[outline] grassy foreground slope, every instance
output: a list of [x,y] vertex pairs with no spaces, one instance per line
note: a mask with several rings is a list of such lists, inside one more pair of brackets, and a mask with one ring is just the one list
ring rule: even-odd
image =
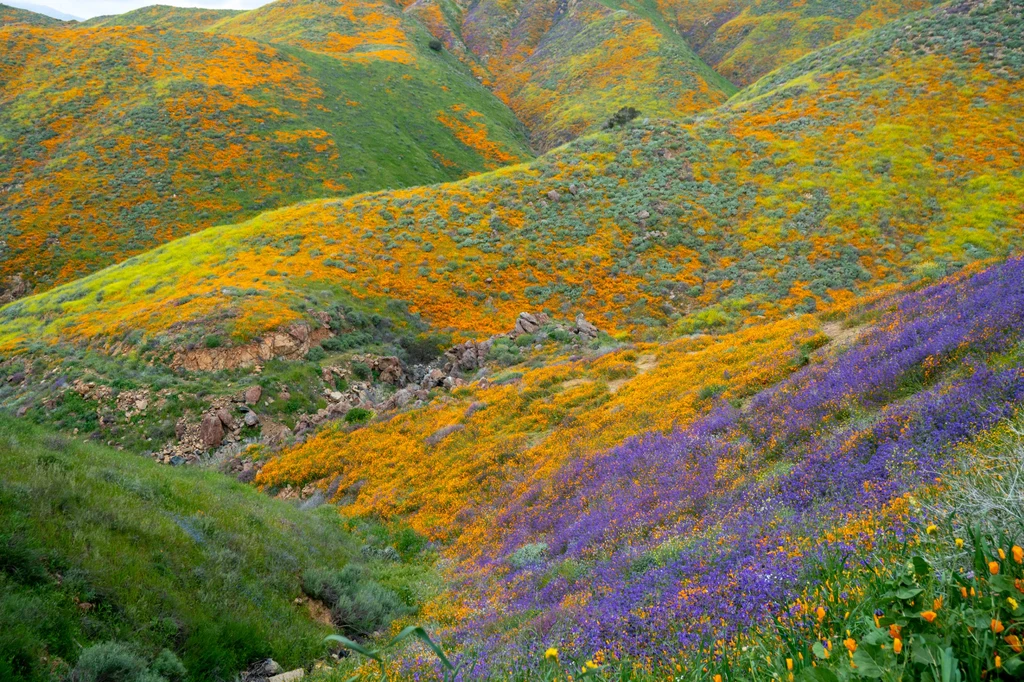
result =
[[[259,211],[308,198],[449,180],[529,157],[524,136],[512,113],[471,77],[455,58],[428,50],[428,35],[420,29],[378,39],[402,44],[388,47],[358,31],[348,36],[360,56],[321,54],[290,45],[274,46],[248,38],[142,27],[34,28],[17,25],[0,29],[0,186],[5,200],[0,208],[0,280],[20,273],[37,291],[64,282],[203,227],[247,217]],[[337,27],[323,13],[308,17],[303,3],[287,3],[278,13],[290,14],[310,32],[336,36]]]
[[0,462],[5,472],[0,485],[0,678],[11,681],[61,679],[89,645],[114,640],[128,643],[147,660],[168,648],[184,661],[189,680],[224,680],[262,658],[272,657],[290,670],[324,653],[322,638],[334,630],[325,612],[314,612],[305,601],[303,577],[317,571],[357,570],[364,585],[377,578],[414,603],[400,566],[368,563],[359,556],[360,542],[332,507],[303,510],[293,504],[269,498],[218,472],[163,467],[144,459],[35,429],[24,422],[0,418]]
[[1004,254],[1021,240],[1024,182],[1019,173],[1024,137],[1019,111],[1024,99],[1019,23],[1024,6],[1019,0],[1002,0],[937,10],[800,62],[787,72],[790,80],[757,88],[706,118],[683,124],[657,121],[582,139],[534,161],[457,183],[306,203],[262,215],[244,224],[213,229],[158,249],[62,288],[0,309],[0,347],[13,351],[38,338],[91,343],[174,344],[183,324],[241,342],[311,313],[323,291],[335,287],[369,299],[397,299],[432,326],[471,336],[504,331],[521,310],[543,309],[564,317],[583,310],[604,329],[666,334],[722,324],[749,315],[812,310],[877,285],[933,276],[972,260]]

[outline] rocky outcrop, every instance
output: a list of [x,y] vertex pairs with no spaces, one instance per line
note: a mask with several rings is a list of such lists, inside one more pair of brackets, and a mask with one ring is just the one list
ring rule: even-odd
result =
[[29,287],[27,283],[20,275],[14,275],[7,278],[5,285],[0,288],[0,305],[4,305],[12,302],[25,296],[29,293]]
[[276,358],[295,360],[303,359],[311,348],[331,336],[331,332],[324,328],[312,330],[304,323],[296,323],[286,330],[269,334],[258,341],[247,345],[221,348],[200,348],[180,351],[175,354],[171,364],[172,368],[193,371],[216,371],[254,366]]
[[460,371],[467,372],[474,371],[484,366],[486,357],[492,346],[491,339],[481,342],[467,341],[451,348],[444,353],[445,360],[444,371],[449,374]]
[[203,446],[206,448],[218,447],[222,442],[224,437],[224,425],[221,419],[216,413],[204,415],[199,428],[199,437]]

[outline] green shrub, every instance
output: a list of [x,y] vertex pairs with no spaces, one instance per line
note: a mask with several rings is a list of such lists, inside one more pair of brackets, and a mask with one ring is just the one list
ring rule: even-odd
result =
[[337,627],[354,636],[367,637],[384,628],[394,619],[409,612],[409,608],[404,604],[395,592],[370,579],[364,569],[353,563],[338,571],[316,569],[305,571],[302,577],[302,588],[307,595],[326,604],[331,610],[332,620]]
[[351,408],[345,415],[344,421],[349,424],[363,424],[369,422],[372,418],[374,414],[372,411],[362,408]]
[[221,338],[216,335],[207,335],[204,340],[204,346],[208,349],[212,349],[220,347],[222,344]]
[[352,376],[362,381],[369,381],[372,377],[372,370],[366,363],[360,362],[356,362],[351,365]]
[[119,642],[108,642],[89,647],[83,651],[73,672],[74,682],[142,682],[142,676],[147,672],[146,661],[127,645]]

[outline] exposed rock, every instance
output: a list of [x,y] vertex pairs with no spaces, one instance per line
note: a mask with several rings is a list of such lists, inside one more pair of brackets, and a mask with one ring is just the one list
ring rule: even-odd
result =
[[262,387],[258,385],[248,387],[244,392],[244,402],[249,405],[253,405],[257,404],[262,396]]
[[591,340],[598,337],[599,331],[597,327],[586,320],[584,315],[581,313],[576,316],[575,324],[572,331],[573,333]]
[[328,329],[310,330],[306,323],[297,323],[284,331],[272,332],[257,342],[241,346],[208,349],[204,348],[178,351],[171,362],[172,368],[193,371],[213,371],[253,366],[277,358],[296,360],[303,358],[313,346],[332,335]]
[[445,371],[449,373],[460,371],[473,371],[483,366],[486,357],[490,350],[492,344],[490,340],[480,342],[467,341],[452,348],[445,352],[446,363],[444,367]]
[[272,659],[268,659],[262,663],[262,668],[259,672],[267,676],[271,676],[278,675],[284,672],[283,668],[278,663]]
[[234,429],[234,420],[230,412],[225,408],[218,408],[215,413],[218,418],[224,427],[229,430]]
[[0,289],[0,305],[4,305],[27,295],[29,290],[28,285],[19,274],[7,278],[6,286]]
[[379,377],[382,382],[397,386],[402,386],[407,382],[405,369],[400,359],[393,356],[376,358],[371,368],[379,372]]
[[386,405],[390,409],[400,408],[405,406],[413,400],[414,396],[412,391],[403,388],[395,392]]
[[528,334],[532,334],[540,329],[541,324],[535,316],[526,312],[521,312],[517,319],[514,332],[518,335]]
[[328,393],[329,399],[333,402],[339,402],[344,398],[343,394],[339,391],[332,391]]
[[7,380],[9,384],[18,385],[24,382],[26,378],[26,374],[22,371],[18,371],[9,376]]
[[244,414],[243,421],[246,427],[253,427],[257,426],[260,422],[259,416],[255,412],[249,411]]
[[549,200],[554,202],[559,200],[561,195],[555,190],[549,190],[546,195]]
[[218,447],[224,439],[224,428],[221,419],[215,414],[208,414],[203,417],[200,427],[199,433],[202,444],[207,448]]
[[19,407],[15,413],[16,417],[24,417],[29,409],[29,405],[24,405]]
[[267,682],[294,682],[303,678],[305,673],[304,669],[300,668],[294,670],[270,677]]
[[440,369],[434,368],[429,371],[424,377],[420,385],[425,389],[433,388],[442,384],[444,380],[445,376],[444,372]]

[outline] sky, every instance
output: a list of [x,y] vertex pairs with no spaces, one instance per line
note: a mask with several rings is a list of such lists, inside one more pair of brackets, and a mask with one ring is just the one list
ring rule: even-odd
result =
[[44,6],[84,19],[101,15],[118,14],[142,7],[156,4],[171,5],[186,7],[200,7],[220,9],[252,9],[268,3],[271,0],[23,0],[0,0],[4,4],[14,6],[34,4]]

